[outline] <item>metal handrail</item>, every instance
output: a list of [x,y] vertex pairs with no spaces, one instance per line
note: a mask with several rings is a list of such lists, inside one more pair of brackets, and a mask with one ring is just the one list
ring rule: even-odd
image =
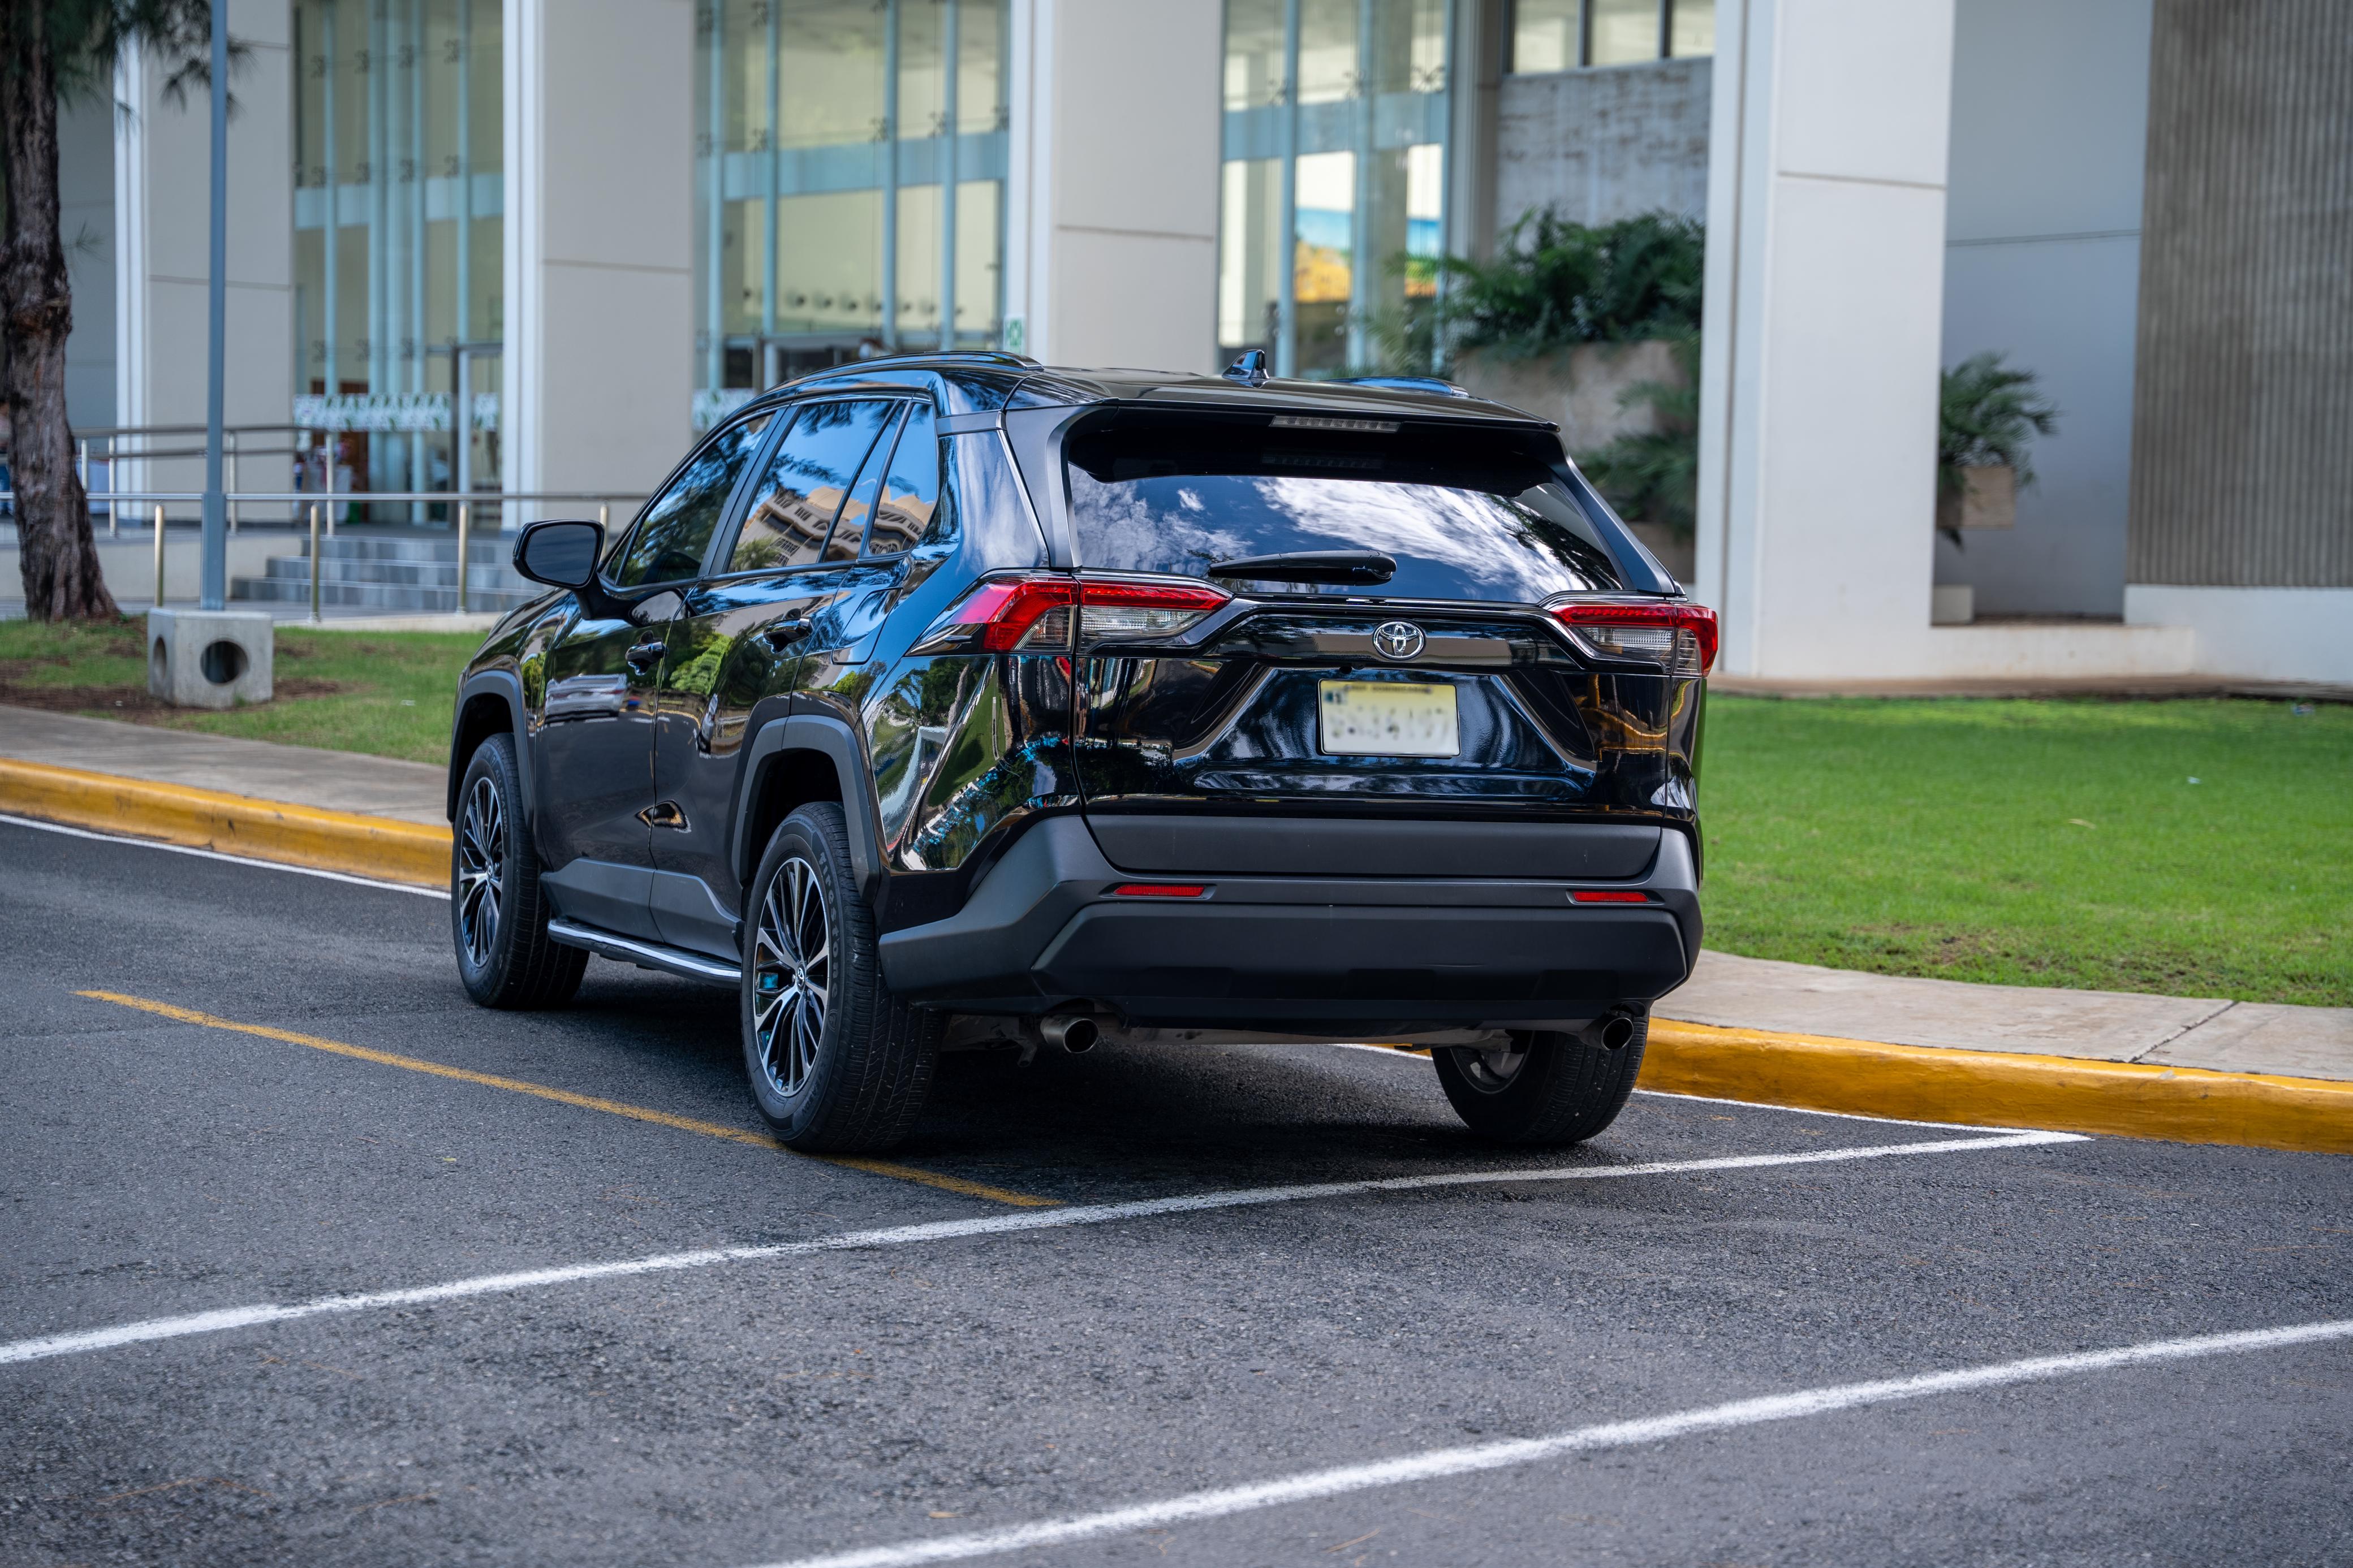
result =
[[[465,503],[493,506],[506,502],[621,502],[643,500],[649,492],[551,492],[420,490],[385,491],[308,489],[304,490],[225,492],[229,500],[278,504],[402,502]],[[202,502],[204,491],[100,490],[88,492],[91,501],[158,502]],[[14,490],[0,490],[0,502],[14,503],[16,498]]]

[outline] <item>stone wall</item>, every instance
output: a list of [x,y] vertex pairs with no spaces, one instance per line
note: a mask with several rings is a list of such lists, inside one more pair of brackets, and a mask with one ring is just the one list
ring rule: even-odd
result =
[[1494,213],[1499,226],[1509,224],[1529,210],[1550,206],[1567,219],[1597,226],[1660,208],[1698,219],[1705,215],[1713,61],[1705,57],[1540,75],[1504,77],[1497,109]]

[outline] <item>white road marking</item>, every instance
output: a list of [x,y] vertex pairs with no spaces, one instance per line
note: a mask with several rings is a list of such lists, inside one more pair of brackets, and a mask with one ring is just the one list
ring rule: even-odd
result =
[[0,1364],[24,1363],[318,1316],[349,1314],[603,1279],[842,1251],[871,1249],[962,1238],[1073,1227],[1190,1213],[1356,1195],[1512,1183],[1560,1182],[1745,1170],[2087,1142],[2080,1134],[2022,1131],[1954,1140],[1638,1163],[1468,1172],[1222,1191],[1124,1203],[1033,1210],[839,1234],[796,1242],[721,1247],[470,1278],[409,1289],[235,1307],[0,1343]]
[[2353,1319],[2147,1342],[2078,1354],[2052,1356],[1756,1398],[1651,1417],[1588,1426],[1543,1437],[1427,1451],[1397,1458],[1309,1472],[1250,1485],[1196,1492],[1158,1501],[999,1529],[796,1559],[771,1568],[903,1568],[1070,1543],[1382,1488],[1528,1464],[1571,1454],[1651,1444],[1692,1435],[1826,1415],[1872,1405],[2063,1378],[2123,1367],[2269,1350],[2353,1338]]
[[237,856],[199,847],[174,845],[151,839],[102,833],[0,813],[1,824],[123,846],[148,848],[226,862],[238,866],[279,871],[447,900],[448,889],[388,881],[281,862]]

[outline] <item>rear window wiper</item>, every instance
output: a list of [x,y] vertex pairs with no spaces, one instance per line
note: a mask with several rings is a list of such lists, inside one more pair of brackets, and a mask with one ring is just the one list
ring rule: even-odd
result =
[[1298,552],[1240,558],[1215,563],[1207,569],[1207,576],[1250,580],[1366,585],[1387,583],[1398,568],[1395,559],[1375,552]]

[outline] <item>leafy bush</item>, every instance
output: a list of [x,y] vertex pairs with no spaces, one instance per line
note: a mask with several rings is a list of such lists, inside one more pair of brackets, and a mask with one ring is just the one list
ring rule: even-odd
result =
[[1676,336],[1672,346],[1683,384],[1652,381],[1635,384],[1620,395],[1621,407],[1649,403],[1659,425],[1654,433],[1621,436],[1608,446],[1578,459],[1580,468],[1622,517],[1631,521],[1662,523],[1679,539],[1688,539],[1694,531],[1697,484],[1700,339],[1694,332]]
[[1487,262],[1451,256],[1426,264],[1441,286],[1431,310],[1437,331],[1451,348],[1488,350],[1507,358],[1523,358],[1584,342],[1678,337],[1698,331],[1703,292],[1704,225],[1662,210],[1594,227],[1564,220],[1548,209],[1525,215],[1500,237],[1496,256]]
[[2035,478],[2028,455],[2032,437],[2053,432],[2059,409],[2032,392],[2036,373],[2004,367],[2000,353],[1988,351],[1942,372],[1938,472],[1940,494],[1957,494],[1962,488],[1961,468],[2003,465],[2012,468],[2018,486],[2031,485]]

